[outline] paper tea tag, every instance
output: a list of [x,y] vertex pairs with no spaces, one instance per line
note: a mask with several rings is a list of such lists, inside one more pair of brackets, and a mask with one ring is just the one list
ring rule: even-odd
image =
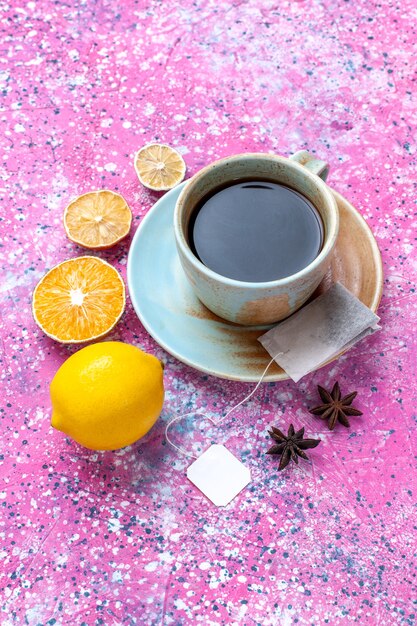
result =
[[225,446],[218,444],[214,444],[209,447],[199,458],[188,467],[187,472],[187,476],[192,483],[208,498],[217,506],[227,506],[242,489],[248,485],[251,480],[250,470],[235,457]]
[[341,352],[346,350],[365,337],[381,328],[377,324],[380,318],[344,287],[340,283],[336,283],[328,291],[258,338],[260,342],[273,358],[295,382]]

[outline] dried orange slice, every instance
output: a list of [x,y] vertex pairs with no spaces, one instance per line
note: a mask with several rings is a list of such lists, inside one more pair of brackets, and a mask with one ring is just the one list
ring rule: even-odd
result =
[[171,189],[177,185],[184,179],[186,168],[185,162],[180,154],[174,149],[168,145],[156,143],[152,143],[141,148],[136,154],[134,163],[136,172],[141,183],[147,188],[158,191],[167,190]]
[[65,261],[54,267],[40,280],[33,293],[32,310],[35,321],[46,335],[62,343],[80,343],[99,338],[108,333],[120,319],[125,307],[125,287],[119,272],[107,262],[92,256],[84,256]]
[[103,249],[108,248],[116,244],[128,234],[131,226],[132,216],[131,210],[122,196],[112,191],[106,190],[98,190],[81,195],[71,202],[65,210],[64,215],[64,227],[70,240],[88,249]]

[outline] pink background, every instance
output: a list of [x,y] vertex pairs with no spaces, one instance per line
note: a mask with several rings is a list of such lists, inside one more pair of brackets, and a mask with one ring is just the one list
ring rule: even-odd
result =
[[[268,625],[415,624],[416,604],[416,348],[415,250],[416,226],[416,4],[414,0],[296,1],[290,2],[199,0],[180,3],[168,0],[57,2],[17,0],[2,4],[1,71],[2,189],[1,214],[1,393],[0,624],[175,625]],[[252,385],[222,381],[192,370],[163,351],[146,333],[128,301],[125,316],[109,338],[132,342],[165,360],[166,401],[162,417],[146,438],[127,449],[103,453],[89,452],[50,427],[49,382],[60,364],[75,350],[50,341],[34,324],[31,314],[31,291],[47,269],[84,251],[67,240],[62,225],[62,212],[72,196],[98,188],[115,189],[126,198],[134,213],[134,230],[159,196],[141,187],[132,166],[134,151],[153,139],[169,143],[183,153],[189,176],[214,159],[244,151],[272,151],[285,155],[306,147],[331,163],[329,183],[355,205],[371,226],[381,249],[386,276],[380,311],[384,330],[356,346],[336,362],[296,383],[266,384],[217,432],[204,423],[173,428],[173,436],[185,446],[222,442],[252,470],[253,483],[225,509],[216,509],[188,482],[184,472],[189,462],[165,444],[164,425],[174,415],[204,406],[212,416],[246,396]],[[317,402],[316,385],[330,386],[338,378],[343,391],[359,390],[356,406],[364,412],[348,430],[340,426],[332,433],[306,410]],[[290,421],[323,441],[310,455],[311,460],[277,473],[278,461],[264,454],[271,443],[267,431],[271,424],[287,429]],[[130,238],[103,256],[125,274]]]

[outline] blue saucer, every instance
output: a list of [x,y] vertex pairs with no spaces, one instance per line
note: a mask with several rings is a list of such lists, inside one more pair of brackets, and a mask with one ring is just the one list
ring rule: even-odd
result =
[[[168,352],[191,367],[211,375],[231,380],[257,382],[271,358],[256,339],[268,329],[240,326],[223,320],[208,310],[195,296],[182,269],[177,253],[173,229],[173,214],[176,201],[186,181],[161,197],[142,220],[132,240],[127,263],[127,279],[130,296],[136,313],[149,334]],[[360,299],[362,294],[356,271],[355,284],[349,284],[349,272],[344,272],[341,280],[340,269],[355,262],[355,246],[366,247],[366,255],[373,263],[367,263],[365,279],[369,288],[369,279],[375,283],[370,302],[364,302],[374,310],[378,306],[382,281],[382,272],[379,252],[371,232],[363,219],[352,206],[339,195],[335,193],[339,207],[344,241],[338,253],[336,244],[335,261],[322,284],[327,288],[338,279]],[[273,364],[263,380],[268,381],[284,380],[289,378],[278,365]],[[352,231],[352,242],[346,240]]]

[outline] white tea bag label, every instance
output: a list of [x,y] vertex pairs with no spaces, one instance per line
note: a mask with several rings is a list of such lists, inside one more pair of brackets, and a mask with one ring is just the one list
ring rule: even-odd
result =
[[209,448],[193,463],[187,468],[187,477],[199,490],[217,506],[225,506],[234,499],[237,494],[248,485],[251,480],[250,470],[233,455],[225,446],[218,444],[214,444]]
[[319,297],[267,332],[258,339],[271,356],[295,382],[341,352],[351,347],[360,340],[380,329],[378,325],[379,318],[357,298],[339,283],[335,283],[326,293]]

